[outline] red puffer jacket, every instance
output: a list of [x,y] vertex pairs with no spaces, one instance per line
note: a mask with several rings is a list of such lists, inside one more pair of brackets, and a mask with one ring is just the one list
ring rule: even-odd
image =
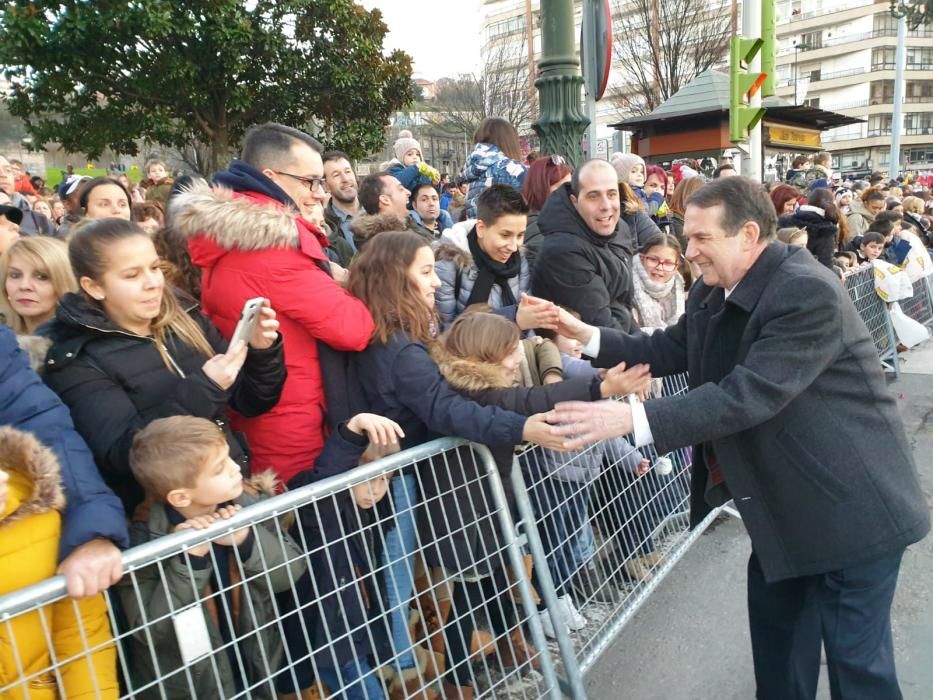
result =
[[255,419],[231,415],[233,427],[245,433],[252,454],[251,464],[254,474],[271,467],[285,483],[298,471],[311,467],[322,447],[325,436],[325,398],[317,342],[322,341],[337,350],[358,351],[365,349],[374,331],[373,319],[363,302],[343,290],[321,266],[328,264],[322,245],[326,245],[326,237],[318,228],[269,197],[253,192],[239,193],[203,185],[178,195],[172,205],[173,225],[187,237],[192,261],[202,269],[202,303],[204,312],[227,339],[231,337],[246,299],[262,296],[268,298],[280,321],[288,376],[278,406]]

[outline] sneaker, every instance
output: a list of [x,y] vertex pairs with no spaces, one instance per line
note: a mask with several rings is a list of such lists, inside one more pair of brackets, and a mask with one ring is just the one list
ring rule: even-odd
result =
[[538,611],[538,616],[542,626],[545,636],[550,639],[556,639],[557,637],[551,616],[546,608]]
[[571,597],[569,596],[563,596],[558,599],[558,603],[561,607],[564,619],[570,630],[577,631],[584,629],[587,623],[586,618],[577,610]]

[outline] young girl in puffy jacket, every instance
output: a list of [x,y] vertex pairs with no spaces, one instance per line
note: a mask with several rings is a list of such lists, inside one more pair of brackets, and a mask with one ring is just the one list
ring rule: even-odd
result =
[[[449,667],[462,668],[466,652],[462,641],[471,639],[474,616],[468,612],[477,601],[484,600],[488,616],[498,636],[514,624],[502,611],[511,612],[508,581],[503,569],[505,540],[499,532],[489,480],[483,479],[475,460],[464,447],[459,461],[465,468],[461,471],[422,475],[426,506],[423,523],[423,540],[437,543],[425,551],[429,564],[455,569],[454,562],[469,566],[470,579],[460,578],[455,581],[445,634]],[[603,380],[593,373],[589,377],[534,386],[521,386],[522,378],[534,376],[542,378],[548,374],[543,368],[527,368],[529,355],[535,358],[534,347],[529,354],[515,324],[498,315],[480,312],[470,312],[456,319],[433,349],[433,354],[443,375],[454,389],[481,404],[522,412],[538,412],[576,395],[588,399],[628,393],[648,384],[648,368],[638,367],[625,371],[624,366],[611,370]],[[491,449],[514,520],[520,519],[513,503],[511,476],[514,454],[511,448]],[[455,522],[450,513],[468,513],[471,523]],[[562,603],[562,616],[577,612],[565,599]]]

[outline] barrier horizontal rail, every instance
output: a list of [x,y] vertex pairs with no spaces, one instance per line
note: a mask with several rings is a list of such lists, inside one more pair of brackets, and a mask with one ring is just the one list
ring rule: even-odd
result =
[[[100,608],[94,620],[80,614],[79,603],[66,598],[61,577],[0,597],[0,633],[15,651],[26,646],[25,634],[48,655],[44,664],[16,655],[14,680],[0,683],[0,695],[29,697],[44,689],[61,689],[64,696],[75,694],[74,678],[83,678],[85,695],[104,698],[255,697],[439,698],[447,681],[447,695],[529,698],[560,697],[553,662],[544,643],[531,589],[505,493],[488,449],[461,440],[442,439],[253,504],[201,531],[187,530],[155,539],[125,552],[125,577],[107,593],[107,612]],[[385,548],[385,532],[405,510],[396,502],[383,512],[349,505],[356,487],[411,471],[418,464],[415,474],[428,493],[425,477],[439,476],[450,488],[413,506],[410,512],[427,534],[412,554],[414,595],[390,608],[378,580],[391,576],[392,557],[381,562],[375,551]],[[419,671],[405,677],[394,669],[399,656],[392,643],[391,617],[399,612],[405,616]],[[81,632],[73,654],[63,655],[50,609],[57,604],[71,611]],[[444,547],[464,535],[443,507],[454,506],[470,532],[485,532],[481,552]],[[199,548],[217,540],[202,557]]]
[[898,301],[899,306],[906,316],[920,323],[929,329],[933,329],[933,287],[931,289],[930,276],[913,281],[913,293],[909,298]]

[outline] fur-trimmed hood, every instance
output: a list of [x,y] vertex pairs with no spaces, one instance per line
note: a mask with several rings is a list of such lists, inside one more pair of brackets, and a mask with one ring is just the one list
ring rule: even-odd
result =
[[18,335],[16,339],[19,346],[27,355],[29,359],[29,364],[34,371],[41,374],[44,369],[46,356],[52,344],[50,339],[42,336],[28,335]]
[[0,428],[0,469],[17,472],[28,477],[30,484],[29,491],[24,493],[15,493],[15,488],[12,483],[5,510],[0,510],[0,529],[4,526],[32,515],[53,511],[63,511],[65,506],[64,490],[61,483],[59,463],[54,453],[48,448],[42,445],[32,434],[5,426]]
[[443,342],[432,344],[431,354],[443,376],[451,387],[457,390],[467,392],[478,392],[490,389],[509,388],[515,384],[514,378],[510,376],[509,372],[501,365],[456,357],[451,354],[443,347]]
[[405,231],[410,229],[410,216],[403,217],[391,212],[372,214],[366,214],[355,217],[351,223],[351,228],[357,248],[379,233],[393,231]]
[[443,242],[434,250],[436,262],[447,261],[452,261],[457,269],[469,269],[473,264],[473,259],[469,252],[464,250],[452,242]]
[[252,495],[265,496],[274,496],[279,490],[281,483],[276,473],[272,470],[267,470],[251,476],[251,477],[244,481],[244,491]]
[[176,229],[188,239],[201,235],[212,241],[225,250],[236,248],[246,251],[252,251],[270,248],[299,248],[298,214],[269,198],[260,199],[236,194],[232,190],[199,182],[175,196],[170,205],[169,217]]

